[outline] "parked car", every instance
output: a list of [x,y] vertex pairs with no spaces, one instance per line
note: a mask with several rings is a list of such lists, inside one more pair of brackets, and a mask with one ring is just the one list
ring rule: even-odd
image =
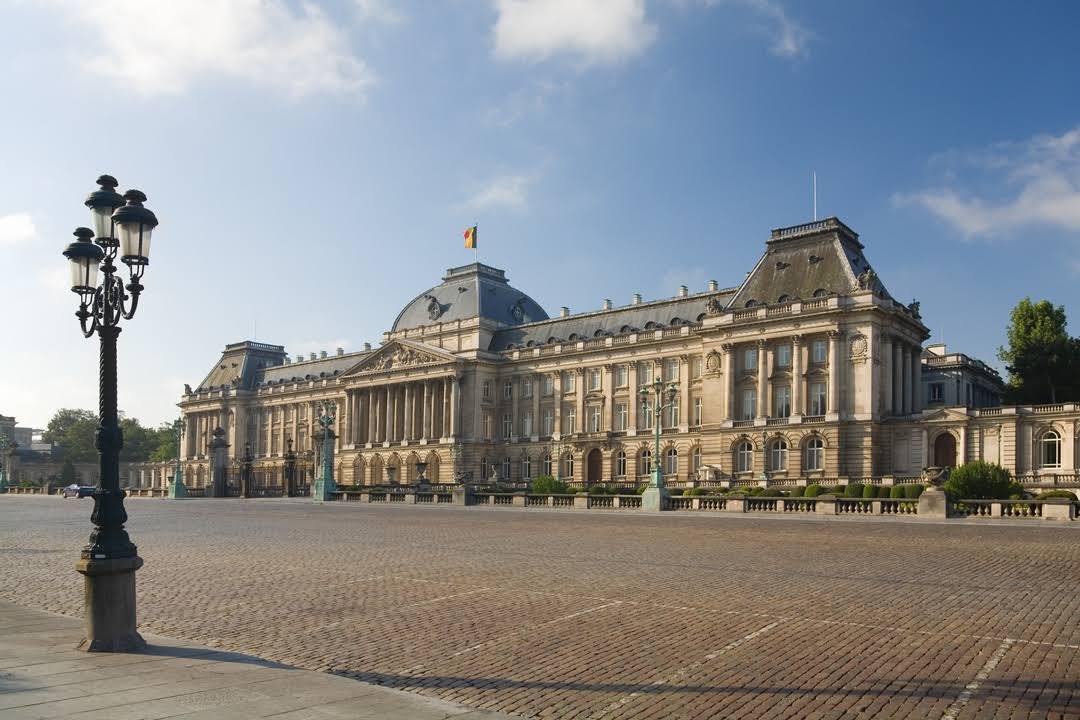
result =
[[73,484],[64,488],[62,492],[63,496],[65,499],[70,497],[81,498],[87,497],[92,495],[95,489],[95,486],[81,486],[77,484]]

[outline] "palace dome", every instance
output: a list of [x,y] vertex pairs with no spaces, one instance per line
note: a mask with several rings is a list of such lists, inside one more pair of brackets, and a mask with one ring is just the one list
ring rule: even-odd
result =
[[391,332],[479,317],[506,326],[513,326],[550,319],[540,305],[525,293],[509,285],[503,270],[477,263],[448,269],[442,283],[420,294],[405,306],[394,322]]

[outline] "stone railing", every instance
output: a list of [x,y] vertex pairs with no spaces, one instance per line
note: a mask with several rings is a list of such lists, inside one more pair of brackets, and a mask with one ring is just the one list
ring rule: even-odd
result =
[[12,495],[52,495],[52,486],[47,484],[48,485],[31,487],[9,486],[2,491]]

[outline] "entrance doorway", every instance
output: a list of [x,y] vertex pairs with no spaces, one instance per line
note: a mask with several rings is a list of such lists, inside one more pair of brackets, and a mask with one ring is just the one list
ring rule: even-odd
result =
[[955,467],[956,463],[956,441],[953,435],[948,432],[944,432],[937,437],[934,442],[934,466],[940,468],[951,467]]
[[602,482],[602,458],[600,449],[595,448],[588,453],[586,464],[587,468],[586,479],[586,485],[592,485]]

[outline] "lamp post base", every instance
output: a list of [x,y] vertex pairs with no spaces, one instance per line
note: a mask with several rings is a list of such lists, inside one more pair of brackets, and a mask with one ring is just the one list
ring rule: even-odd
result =
[[666,500],[668,496],[666,489],[661,487],[648,486],[642,494],[642,510],[647,511],[661,511],[666,510]]
[[79,650],[90,652],[137,652],[146,649],[146,643],[136,630],[136,606],[135,573],[143,564],[143,559],[136,557],[109,559],[80,559],[76,565],[76,570],[84,576],[84,623],[85,637],[78,646]]
[[182,482],[174,481],[169,484],[167,492],[167,497],[171,499],[181,499],[189,497],[186,487]]
[[333,500],[333,494],[336,490],[336,485],[333,480],[328,480],[320,479],[315,481],[311,488],[311,494],[313,502],[320,503]]

